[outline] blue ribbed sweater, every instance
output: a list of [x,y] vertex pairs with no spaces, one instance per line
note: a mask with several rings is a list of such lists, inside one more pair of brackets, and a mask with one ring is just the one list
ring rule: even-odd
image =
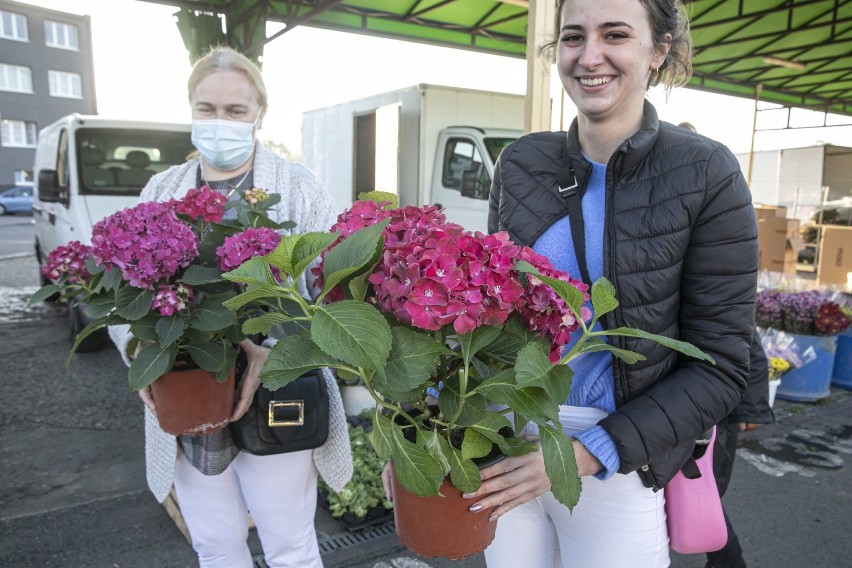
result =
[[[615,408],[612,356],[607,352],[599,352],[584,355],[570,364],[574,374],[567,405],[597,408],[612,413]],[[606,165],[592,162],[593,170],[585,193],[582,199],[587,269],[592,282],[603,275],[603,242],[604,238]],[[566,272],[579,279],[580,272],[574,248],[569,219],[567,215],[548,228],[532,246],[535,251],[547,257],[556,268]],[[603,465],[604,469],[595,476],[605,480],[619,470],[620,462],[613,440],[603,428],[596,426],[574,435]],[[570,349],[575,339],[565,349]],[[595,329],[601,330],[599,323]]]

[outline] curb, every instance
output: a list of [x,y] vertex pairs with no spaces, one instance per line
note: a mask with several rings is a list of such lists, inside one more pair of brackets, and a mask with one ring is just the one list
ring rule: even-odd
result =
[[32,252],[28,252],[24,253],[17,253],[5,255],[0,255],[0,261],[18,259],[18,258],[35,257],[35,254]]

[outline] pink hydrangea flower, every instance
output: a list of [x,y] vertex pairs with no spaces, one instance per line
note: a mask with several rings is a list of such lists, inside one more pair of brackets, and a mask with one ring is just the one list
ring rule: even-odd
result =
[[229,271],[234,269],[253,256],[262,256],[270,253],[277,247],[281,239],[281,235],[271,228],[251,228],[226,238],[222,245],[216,249],[220,270]]
[[181,283],[176,285],[160,285],[156,293],[152,302],[152,310],[158,310],[161,316],[171,316],[185,310],[190,302],[195,296],[194,290],[188,286]]
[[84,264],[91,254],[91,247],[84,245],[78,241],[72,241],[63,246],[59,246],[49,254],[45,265],[41,270],[42,274],[53,281],[58,281],[65,275],[67,284],[83,283],[87,282],[90,275]]
[[190,189],[182,199],[171,201],[176,211],[181,214],[186,215],[194,220],[201,218],[206,222],[219,222],[223,217],[225,212],[226,196],[221,193],[211,190],[207,185],[197,189]]
[[[383,254],[375,270],[368,278],[372,289],[371,299],[381,311],[393,314],[398,321],[429,331],[437,331],[450,324],[457,334],[468,333],[483,325],[501,325],[516,313],[528,329],[551,339],[551,359],[557,360],[562,347],[570,341],[571,333],[580,327],[576,317],[564,301],[539,279],[527,278],[524,285],[514,266],[518,259],[526,260],[544,275],[562,280],[586,293],[588,286],[553,268],[546,258],[514,244],[506,233],[487,235],[466,231],[458,225],[447,222],[442,212],[435,206],[387,208],[388,203],[355,202],[352,208],[340,215],[331,230],[340,232],[342,238],[387,218],[392,219],[384,232],[385,245]],[[320,265],[314,269],[317,287],[322,288],[322,269]],[[339,291],[331,291],[326,301],[336,301],[343,297]],[[584,307],[582,317],[588,319],[591,313]]]
[[114,267],[119,269],[124,280],[134,287],[153,290],[157,282],[171,278],[181,269],[189,265],[198,256],[198,238],[190,226],[179,220],[168,203],[148,202],[118,212],[100,221],[93,227],[92,254],[97,264],[105,266],[108,270]]

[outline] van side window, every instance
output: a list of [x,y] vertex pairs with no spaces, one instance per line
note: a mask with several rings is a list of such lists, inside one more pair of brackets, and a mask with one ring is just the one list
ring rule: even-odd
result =
[[58,187],[68,187],[68,131],[64,129],[60,132],[56,165],[57,177]]
[[475,144],[469,138],[456,137],[448,139],[445,149],[442,179],[442,184],[446,187],[451,189],[460,190],[464,172],[471,170],[478,170],[483,163],[482,156]]

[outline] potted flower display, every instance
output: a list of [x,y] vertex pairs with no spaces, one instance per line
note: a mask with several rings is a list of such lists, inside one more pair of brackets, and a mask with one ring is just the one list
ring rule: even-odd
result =
[[234,284],[222,278],[222,272],[232,270],[253,255],[270,253],[279,244],[281,225],[271,221],[267,213],[281,198],[258,189],[241,192],[243,199],[228,201],[225,196],[206,187],[189,191],[181,200],[141,203],[108,216],[94,226],[90,246],[74,241],[51,252],[42,273],[54,283],[39,288],[29,301],[30,306],[58,293],[63,298],[78,298],[86,305],[85,313],[92,321],[77,336],[69,354],[68,363],[78,345],[90,334],[107,326],[127,324],[134,338],[127,351],[135,356],[127,374],[131,389],[138,390],[151,385],[161,428],[171,434],[202,434],[224,428],[233,409],[234,372],[240,341],[245,338],[241,323],[254,315],[255,306],[246,302],[237,310],[223,306],[223,302],[237,295]]
[[801,291],[763,290],[757,293],[756,324],[761,328],[767,328],[789,334],[800,352],[810,351],[813,355],[810,361],[805,361],[797,368],[788,370],[783,376],[777,392],[777,397],[787,400],[810,402],[829,396],[834,366],[838,335],[852,325],[852,319],[828,293],[817,290]]
[[[447,221],[437,206],[397,207],[386,194],[370,194],[343,213],[329,234],[288,235],[270,255],[253,258],[223,277],[246,286],[246,292],[224,303],[235,310],[247,302],[264,303],[270,313],[248,320],[242,328],[245,333],[273,333],[272,324],[301,323],[304,332],[280,338],[260,376],[267,388],[279,388],[311,368],[330,367],[349,376],[358,376],[376,403],[370,440],[378,456],[393,463],[396,527],[402,542],[419,555],[458,558],[482,551],[494,537],[494,524],[487,521],[489,515],[470,514],[460,494],[480,487],[479,460],[542,450],[554,497],[570,508],[578,502],[581,488],[571,443],[558,422],[558,408],[568,397],[572,373],[566,363],[588,352],[606,350],[629,363],[643,359],[639,354],[614,348],[602,339],[609,334],[651,339],[695,358],[713,360],[690,344],[628,328],[592,331],[595,321],[618,306],[612,285],[603,278],[589,287],[561,272],[529,248],[514,245],[505,232],[492,235],[475,234]],[[423,509],[401,505],[408,493],[431,503],[449,503],[467,525],[458,526],[450,512],[440,512],[440,522],[422,523]],[[293,284],[318,256],[316,302],[301,298]],[[540,445],[525,440],[520,434],[530,421],[539,427]],[[574,334],[581,336],[568,352],[563,349]],[[425,540],[417,533],[428,526]],[[415,514],[413,522],[403,515]],[[594,315],[590,320],[589,299]]]

